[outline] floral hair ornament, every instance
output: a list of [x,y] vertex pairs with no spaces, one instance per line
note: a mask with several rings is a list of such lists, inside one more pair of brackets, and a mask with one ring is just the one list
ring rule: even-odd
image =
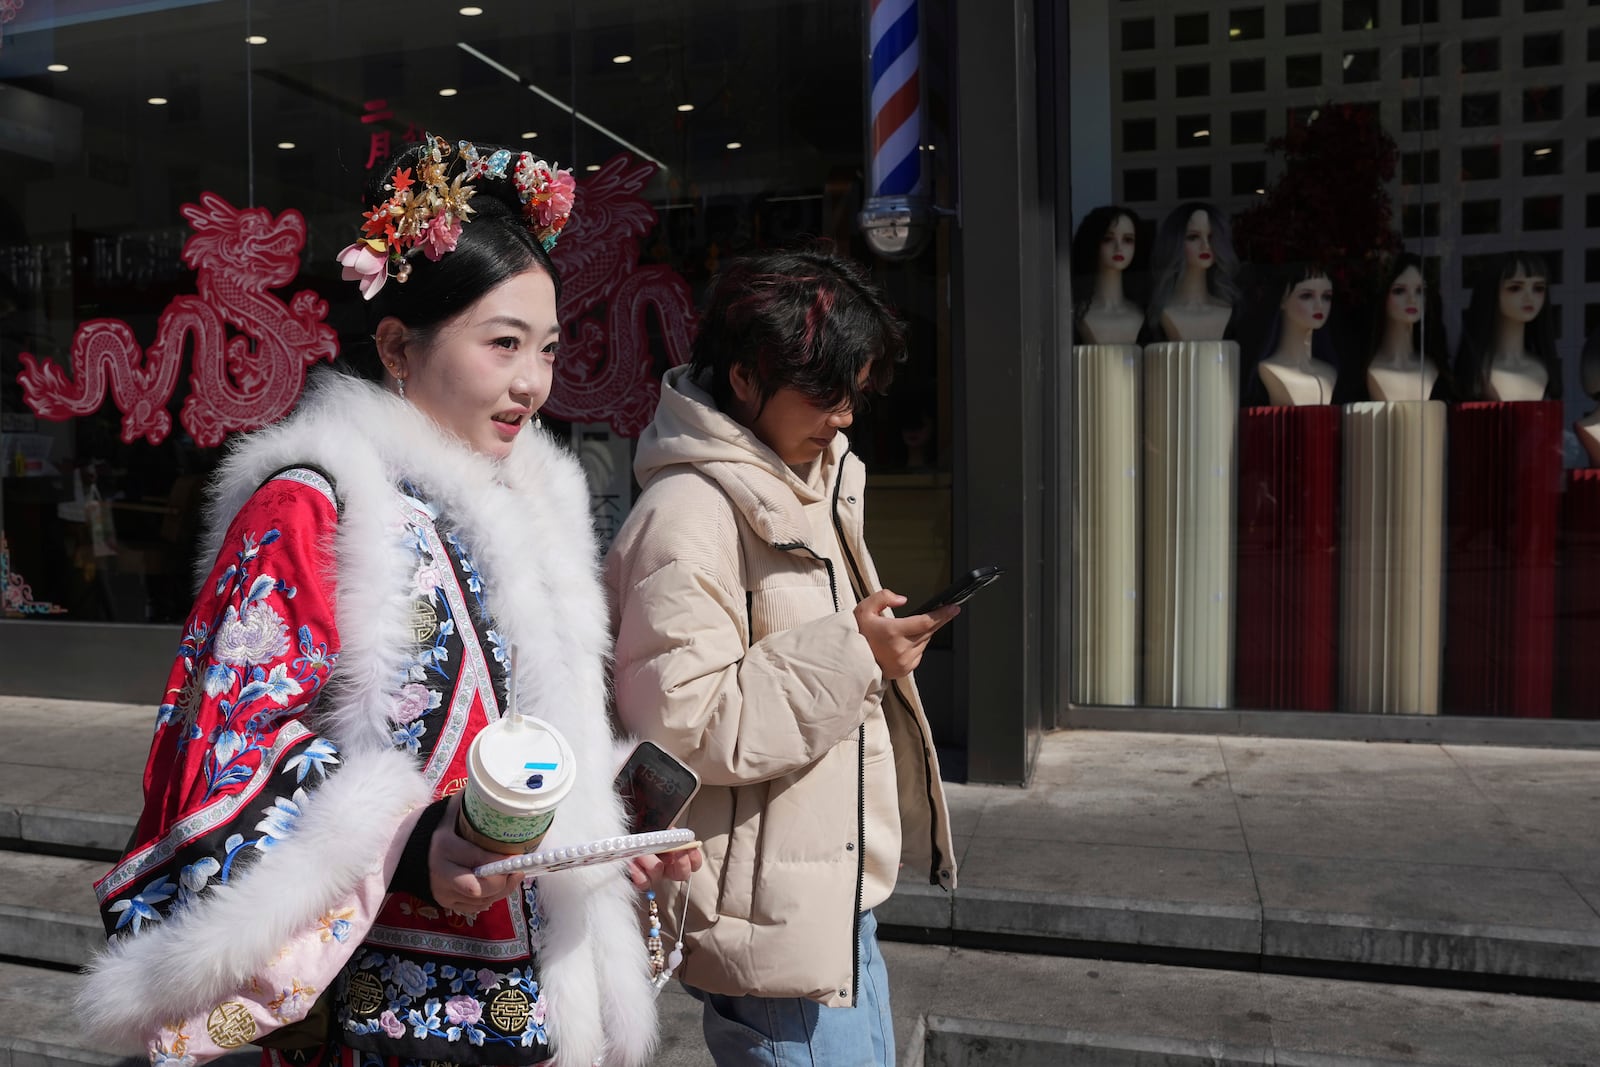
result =
[[527,228],[547,252],[552,249],[568,220],[574,203],[575,183],[571,170],[559,169],[527,152],[516,154],[502,148],[485,157],[472,142],[460,141],[455,149],[444,138],[425,133],[425,149],[416,167],[399,169],[384,188],[391,195],[365,213],[361,237],[338,253],[344,281],[357,281],[364,300],[372,300],[390,276],[404,284],[412,270],[406,254],[418,246],[432,262],[455,249],[463,226],[475,212],[470,203],[479,182],[510,178],[518,194]]

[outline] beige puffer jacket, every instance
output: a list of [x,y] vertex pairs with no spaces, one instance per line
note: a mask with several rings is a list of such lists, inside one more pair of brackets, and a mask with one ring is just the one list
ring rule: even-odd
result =
[[[857,600],[880,588],[863,536],[864,468],[839,435],[824,462],[835,524],[849,573],[842,574],[809,544],[811,527],[802,511],[808,488],[750,433],[716,408],[680,367],[667,374],[655,420],[640,439],[634,470],[644,490],[610,551],[605,572],[616,632],[615,699],[625,729],[660,744],[698,772],[703,787],[683,820],[703,841],[707,865],[690,881],[681,979],[698,989],[730,995],[800,996],[831,1006],[853,1004],[858,967],[855,926],[861,903],[868,760],[891,756],[870,751],[864,721],[880,690],[898,789],[903,863],[949,890],[956,876],[947,812],[931,734],[912,678],[886,686],[850,611],[836,609],[838,583],[849,583]],[[666,889],[660,907],[670,937],[682,912],[681,889]]]

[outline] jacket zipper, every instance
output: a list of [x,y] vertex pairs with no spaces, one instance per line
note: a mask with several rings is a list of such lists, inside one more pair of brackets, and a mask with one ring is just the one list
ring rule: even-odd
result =
[[[852,983],[850,993],[852,1004],[859,1003],[860,963],[860,918],[864,887],[865,824],[865,729],[864,723],[858,727],[858,808],[856,853],[857,857],[857,870],[854,907],[852,917]],[[803,550],[824,563],[828,574],[831,598],[836,614],[840,609],[836,572],[833,561],[802,543],[796,542],[785,544],[774,543],[773,548],[782,551]],[[843,554],[849,560],[849,552],[843,541],[837,514],[837,485],[835,491],[833,520]],[[747,590],[747,612],[754,594]]]
[[[941,860],[936,822],[932,815],[936,809],[934,797],[934,773],[926,753],[932,745],[918,717],[910,713],[911,703],[897,681],[891,681],[890,686],[906,710],[918,732],[924,769],[925,790],[930,809],[929,830],[930,860],[929,883],[943,885],[938,873]],[[839,501],[845,464],[841,462],[833,493],[832,516],[841,551],[852,572],[859,597],[864,595],[866,583],[860,568],[852,553],[839,516]],[[858,890],[857,909],[859,914],[860,896],[860,879],[858,875]],[[862,779],[864,783],[864,730],[863,726],[863,768]]]

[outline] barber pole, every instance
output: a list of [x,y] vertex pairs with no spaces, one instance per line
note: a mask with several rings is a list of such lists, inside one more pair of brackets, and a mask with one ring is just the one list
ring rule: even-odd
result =
[[869,197],[857,220],[874,251],[887,258],[909,258],[918,252],[928,236],[929,207],[922,164],[923,110],[921,105],[919,0],[869,0],[867,61],[870,98],[870,158]]

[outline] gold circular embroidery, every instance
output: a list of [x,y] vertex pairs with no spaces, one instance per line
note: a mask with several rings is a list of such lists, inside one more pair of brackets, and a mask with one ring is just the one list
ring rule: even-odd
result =
[[527,995],[519,989],[508,989],[497,994],[488,1002],[488,1014],[490,1019],[501,1032],[511,1034],[519,1034],[524,1030],[532,1008],[532,1003]]
[[257,1026],[246,1005],[235,1000],[217,1005],[209,1014],[206,1025],[208,1033],[217,1046],[224,1049],[238,1048],[250,1042],[257,1035]]
[[411,618],[411,626],[413,639],[418,642],[426,641],[432,638],[438,629],[438,616],[434,606],[427,601],[418,600],[413,602]]
[[372,974],[365,972],[357,972],[349,980],[347,994],[348,1008],[357,1015],[368,1016],[375,1014],[383,1007],[384,1000],[382,983]]

